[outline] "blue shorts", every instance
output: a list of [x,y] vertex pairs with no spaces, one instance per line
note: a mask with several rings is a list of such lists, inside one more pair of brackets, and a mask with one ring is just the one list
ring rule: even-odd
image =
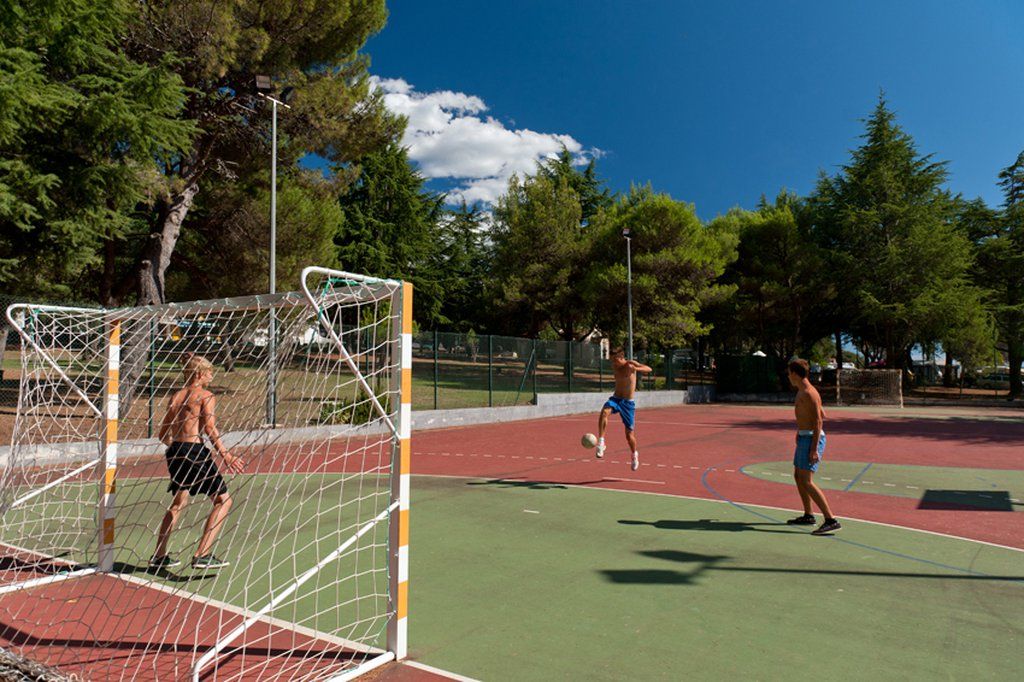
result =
[[810,461],[810,456],[813,434],[798,433],[797,442],[793,462],[795,468],[815,472],[823,456],[826,445],[826,435],[822,431],[817,448],[817,452],[820,459],[812,464]]
[[624,425],[630,431],[634,430],[635,418],[635,404],[634,400],[620,398],[613,395],[604,403],[604,408],[610,408],[613,414],[619,414]]

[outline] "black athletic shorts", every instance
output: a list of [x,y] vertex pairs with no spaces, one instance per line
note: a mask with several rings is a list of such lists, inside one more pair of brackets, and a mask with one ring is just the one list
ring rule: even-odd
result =
[[170,479],[168,492],[175,493],[181,490],[187,490],[192,495],[204,495],[214,496],[228,492],[227,486],[208,448],[201,443],[182,442],[174,441],[165,452]]

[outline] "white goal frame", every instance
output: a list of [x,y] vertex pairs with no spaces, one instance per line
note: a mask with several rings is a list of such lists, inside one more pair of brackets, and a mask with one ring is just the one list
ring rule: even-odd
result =
[[[287,299],[291,305],[306,305],[335,350],[365,392],[375,412],[391,434],[390,501],[384,510],[282,589],[275,591],[260,609],[246,610],[244,622],[230,631],[219,633],[216,643],[193,663],[189,678],[197,682],[204,669],[216,661],[220,653],[258,621],[268,619],[276,607],[380,523],[387,522],[388,597],[387,648],[353,668],[327,679],[347,681],[389,662],[407,657],[411,423],[412,356],[412,284],[402,281],[378,278],[321,267],[306,267],[301,274],[301,292],[263,295],[212,302],[245,311],[247,305],[266,307]],[[18,303],[7,307],[6,318],[21,339],[80,399],[102,426],[95,439],[96,454],[58,478],[20,496],[5,507],[0,507],[0,516],[49,490],[94,468],[99,491],[97,502],[97,563],[93,566],[73,566],[73,570],[0,586],[0,595],[99,573],[115,573],[116,491],[118,447],[119,387],[121,315],[117,309],[82,308]],[[313,278],[357,284],[379,285],[394,289],[398,308],[389,314],[398,320],[392,332],[397,364],[390,386],[399,386],[399,407],[392,416],[369,385],[356,360],[325,316],[315,291],[311,290]],[[25,319],[35,309],[70,314],[103,315],[107,329],[103,405],[97,405],[75,383],[26,328]],[[148,308],[174,310],[184,304],[168,304]],[[368,653],[366,646],[352,641],[354,648]],[[274,372],[273,341],[269,371]],[[141,582],[137,576],[123,575],[126,580]],[[326,633],[315,633],[327,639],[338,639]],[[19,397],[19,416],[23,407]]]

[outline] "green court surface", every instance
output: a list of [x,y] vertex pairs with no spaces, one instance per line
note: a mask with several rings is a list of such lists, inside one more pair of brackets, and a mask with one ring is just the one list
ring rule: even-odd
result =
[[[1024,511],[1024,470],[1006,470],[904,465],[839,461],[828,461],[827,475],[816,475],[814,480],[825,489],[922,499],[922,507],[945,505],[956,505],[989,510]],[[757,479],[792,484],[792,463],[788,461],[760,463],[743,467],[742,472]]]
[[485,680],[781,679],[1011,679],[1024,668],[1024,553],[920,532],[845,520],[841,535],[819,538],[783,524],[788,512],[691,499],[517,481],[491,481],[416,476],[413,483],[410,619],[412,656],[426,663]]

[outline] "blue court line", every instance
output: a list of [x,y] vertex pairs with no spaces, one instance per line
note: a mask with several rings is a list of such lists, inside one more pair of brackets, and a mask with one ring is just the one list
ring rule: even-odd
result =
[[873,462],[867,464],[855,477],[843,490],[844,492],[850,490],[870,468],[873,464]]
[[[835,541],[868,550],[944,569],[981,577],[994,578],[993,575],[973,570],[945,564],[927,559],[853,541],[838,537],[834,536],[823,536]],[[781,524],[782,522],[777,519],[745,506],[730,499],[721,494],[707,482],[707,476],[714,468],[706,468],[702,475],[701,480],[703,487],[720,500],[736,508],[766,520]],[[1007,581],[1024,585],[1024,579]]]

